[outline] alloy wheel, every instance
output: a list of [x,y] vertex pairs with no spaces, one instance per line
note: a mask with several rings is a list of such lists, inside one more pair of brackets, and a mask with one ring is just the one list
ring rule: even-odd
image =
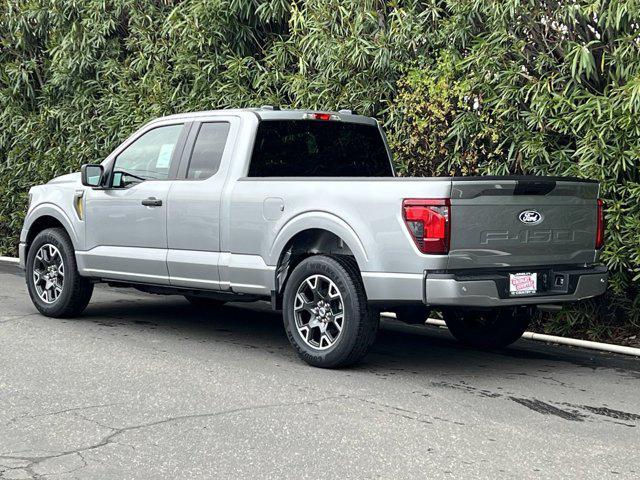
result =
[[294,315],[296,327],[300,336],[307,345],[316,350],[324,350],[333,346],[339,339],[344,326],[345,318],[342,294],[334,282],[326,276],[316,274],[306,278],[299,286],[294,300]]
[[55,245],[49,244],[45,244],[40,247],[34,259],[32,275],[36,292],[42,301],[48,304],[54,303],[61,296],[64,286],[64,262],[61,254],[59,250]]

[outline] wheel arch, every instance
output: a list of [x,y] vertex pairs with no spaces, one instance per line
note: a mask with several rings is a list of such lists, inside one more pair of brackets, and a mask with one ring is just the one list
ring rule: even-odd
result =
[[37,207],[29,216],[24,226],[24,230],[26,230],[25,245],[26,243],[25,253],[27,253],[34,238],[42,231],[48,228],[61,228],[65,230],[72,242],[74,249],[78,249],[78,239],[75,231],[68,217],[56,206],[49,204],[45,204]]
[[298,263],[309,256],[319,254],[328,254],[348,256],[353,257],[358,267],[359,271],[363,270],[369,261],[369,258],[363,244],[353,229],[342,219],[326,212],[311,212],[299,216],[293,219],[283,227],[277,235],[270,253],[271,264],[276,264],[275,277],[275,292],[276,297],[280,296],[289,274]]

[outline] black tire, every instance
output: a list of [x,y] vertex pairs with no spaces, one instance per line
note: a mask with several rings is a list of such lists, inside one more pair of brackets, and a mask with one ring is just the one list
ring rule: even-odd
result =
[[[29,247],[27,255],[25,276],[29,294],[36,308],[45,316],[58,318],[73,317],[82,313],[90,301],[93,291],[93,283],[78,274],[75,252],[72,243],[64,228],[50,228],[42,231],[36,236]],[[55,255],[55,259],[61,256],[63,268],[61,291],[55,299],[51,298],[50,304],[39,295],[38,287],[44,294],[45,290],[40,281],[37,288],[34,276],[34,265],[37,264],[38,272],[42,271],[43,264],[41,258],[36,258],[43,247],[48,249],[47,244],[55,247],[59,253]]]
[[519,339],[528,327],[530,320],[530,309],[516,308],[500,308],[483,311],[477,311],[465,309],[448,309],[443,312],[443,316],[450,333],[459,341],[468,346],[481,349],[496,349],[506,347]]
[[185,299],[195,307],[201,309],[207,309],[218,308],[222,306],[227,302],[224,301],[206,297],[190,295],[184,295]]
[[[284,326],[290,342],[303,360],[313,366],[324,368],[336,368],[352,365],[362,359],[368,352],[375,339],[379,323],[379,313],[369,306],[359,271],[356,262],[348,257],[317,255],[303,260],[292,272],[285,286],[283,305]],[[322,348],[323,339],[321,333],[317,348],[308,344],[299,331],[296,321],[295,304],[298,291],[308,279],[318,275],[333,282],[341,297],[341,301],[334,299],[327,302],[339,302],[341,309],[334,304],[334,309],[343,311],[340,333],[333,335],[335,339],[333,345]],[[319,306],[315,299],[307,303]],[[322,302],[330,297],[324,294]],[[309,342],[314,343],[313,337]]]
[[407,324],[414,325],[424,325],[431,311],[432,310],[425,306],[411,305],[406,306],[396,307],[392,310],[396,315],[396,319]]

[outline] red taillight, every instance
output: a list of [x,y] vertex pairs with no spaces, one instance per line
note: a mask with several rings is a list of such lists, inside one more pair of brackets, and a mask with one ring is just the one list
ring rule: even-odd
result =
[[604,232],[605,228],[604,213],[604,204],[601,199],[597,199],[597,223],[596,240],[595,249],[601,249],[604,245]]
[[411,235],[420,251],[427,254],[444,254],[448,253],[450,244],[450,233],[451,211],[449,199],[405,199],[403,202],[403,217]]

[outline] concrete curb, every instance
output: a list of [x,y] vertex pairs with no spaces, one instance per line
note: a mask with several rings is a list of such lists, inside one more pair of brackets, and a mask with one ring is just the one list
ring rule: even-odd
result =
[[0,256],[0,261],[8,263],[17,264],[19,264],[19,259],[14,257],[12,257]]
[[[583,348],[607,352],[640,357],[640,348],[631,347],[619,345],[588,341],[579,339],[555,336],[526,331],[521,338],[544,342]],[[446,324],[443,320],[427,318],[426,324],[446,328]],[[380,315],[389,318],[396,318],[394,314],[385,312]]]
[[[532,340],[571,346],[620,354],[640,357],[640,348],[582,340],[578,339],[541,334],[527,331],[523,334],[523,338]],[[428,318],[425,324],[447,328],[445,322],[441,320]],[[0,262],[15,264],[19,264],[19,259],[14,257],[0,256]],[[396,318],[395,314],[389,312],[385,312],[380,315],[387,318]]]

